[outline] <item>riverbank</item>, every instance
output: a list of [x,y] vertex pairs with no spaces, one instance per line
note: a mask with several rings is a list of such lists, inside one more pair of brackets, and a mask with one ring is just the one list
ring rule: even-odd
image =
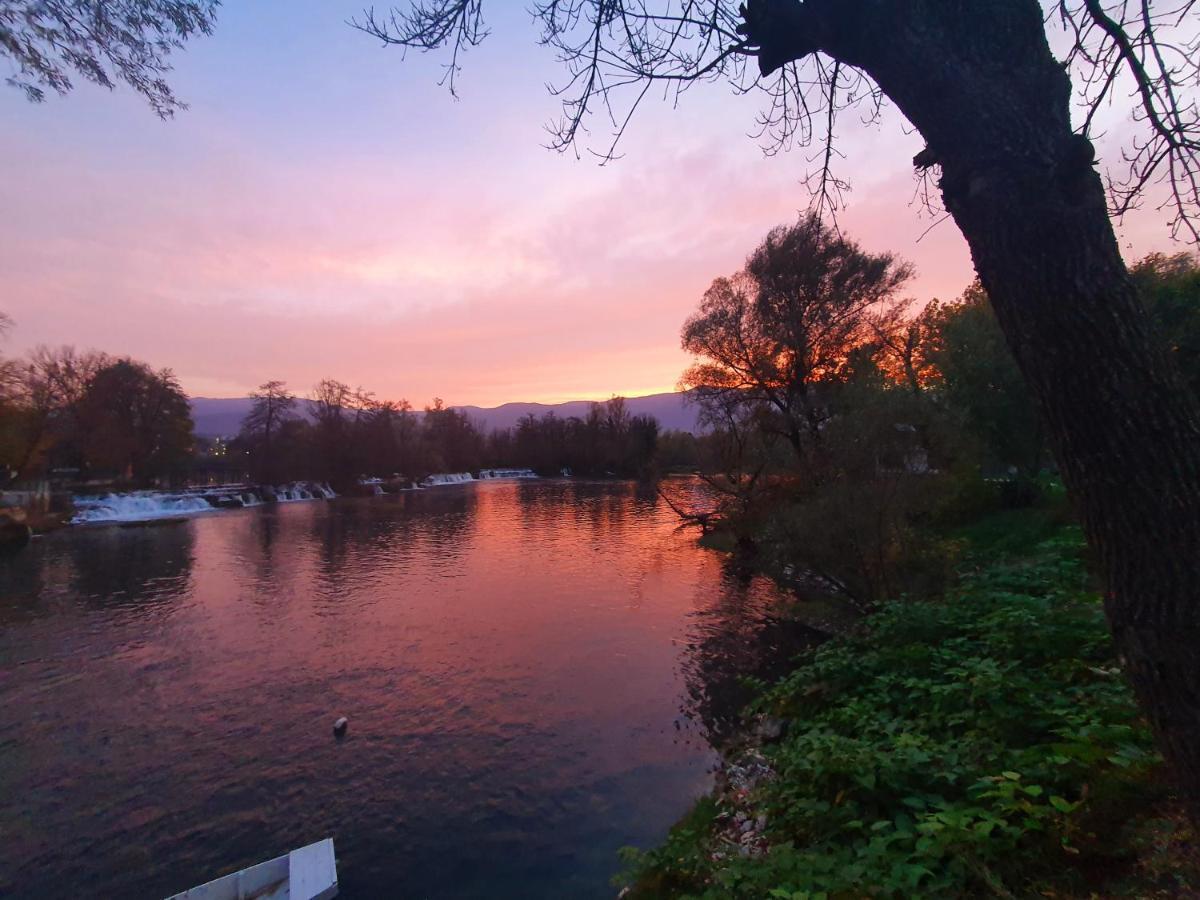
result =
[[862,626],[810,653],[793,673],[776,685],[759,685],[747,738],[727,751],[714,793],[700,801],[656,850],[627,852],[626,897],[776,897],[781,898],[961,896],[1181,896],[1200,890],[1196,836],[1170,795],[1159,760],[1114,655],[1099,598],[1089,577],[1081,532],[1044,508],[994,514],[953,535],[964,546],[957,584],[941,599],[890,602],[864,620]]

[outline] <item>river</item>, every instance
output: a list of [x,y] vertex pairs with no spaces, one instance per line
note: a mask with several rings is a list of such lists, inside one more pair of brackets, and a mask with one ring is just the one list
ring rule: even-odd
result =
[[[79,527],[51,533],[0,563],[0,896],[159,898],[330,835],[334,838],[343,897],[473,898],[612,897],[619,846],[654,844],[711,782],[710,732],[719,725],[737,673],[756,660],[786,598],[767,580],[738,574],[719,553],[701,548],[656,495],[629,483],[558,480],[467,484],[372,498],[267,505],[145,527]],[[331,726],[339,715],[350,719],[346,737],[334,738]]]

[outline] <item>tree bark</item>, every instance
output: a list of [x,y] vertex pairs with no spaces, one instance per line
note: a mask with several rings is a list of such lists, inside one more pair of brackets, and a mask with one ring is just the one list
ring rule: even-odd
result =
[[1154,333],[1118,249],[1087,139],[1071,133],[1069,76],[1048,49],[1041,9],[1034,0],[863,0],[859,3],[806,0],[806,26],[824,53],[868,72],[929,144],[923,158],[937,160],[945,205],[969,243],[973,261],[1024,376],[1029,382],[1051,434],[1052,447],[1106,582],[1105,609],[1124,668],[1174,774],[1193,820],[1200,820],[1200,410]]

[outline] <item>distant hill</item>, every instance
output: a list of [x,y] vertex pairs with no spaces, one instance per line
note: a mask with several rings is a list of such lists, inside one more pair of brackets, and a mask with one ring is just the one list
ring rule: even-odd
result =
[[[471,406],[458,406],[454,408],[466,413],[474,422],[481,423],[486,431],[512,427],[524,416],[531,413],[540,416],[550,411],[563,418],[586,415],[593,401],[568,401],[557,404],[549,404],[514,402],[491,408]],[[251,408],[251,398],[197,398],[190,399],[196,434],[201,437],[234,436],[239,430],[241,421]],[[685,402],[686,394],[671,392],[640,397],[626,398],[627,407],[634,415],[650,415],[657,419],[663,429],[690,431],[697,430],[697,409]]]
[[239,433],[241,421],[250,409],[252,402],[251,398],[207,398],[197,397],[190,400],[196,436],[208,438],[217,437],[231,437]]

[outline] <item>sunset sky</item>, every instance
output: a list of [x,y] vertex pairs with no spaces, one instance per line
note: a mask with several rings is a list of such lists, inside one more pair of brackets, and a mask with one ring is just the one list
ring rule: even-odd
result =
[[[240,396],[267,379],[283,379],[299,394],[326,375],[371,389],[381,397],[489,406],[512,400],[554,401],[670,391],[687,361],[678,344],[679,328],[713,277],[733,271],[769,226],[792,220],[808,201],[799,180],[809,164],[804,150],[767,159],[750,136],[758,103],[719,84],[698,85],[676,107],[647,103],[624,138],[622,159],[607,166],[544,149],[545,127],[559,109],[544,87],[562,74],[518,4],[491,4],[492,37],[467,57],[457,102],[438,83],[440,58],[388,50],[343,24],[355,4],[276,0],[223,6],[215,35],[178,54],[171,84],[192,108],[163,123],[133,91],[86,87],[36,106],[0,85],[0,272],[0,308],[17,322],[3,349],[7,355],[41,343],[93,347],[175,369],[189,394]],[[955,297],[972,277],[967,248],[950,221],[917,240],[932,222],[915,202],[910,160],[922,145],[892,114],[881,128],[853,127],[850,114],[840,145],[854,190],[841,225],[870,250],[895,250],[918,267],[910,293],[920,300]],[[1130,260],[1151,249],[1174,249],[1152,210],[1126,226],[1121,243]],[[603,144],[605,121],[595,120],[596,145]]]

